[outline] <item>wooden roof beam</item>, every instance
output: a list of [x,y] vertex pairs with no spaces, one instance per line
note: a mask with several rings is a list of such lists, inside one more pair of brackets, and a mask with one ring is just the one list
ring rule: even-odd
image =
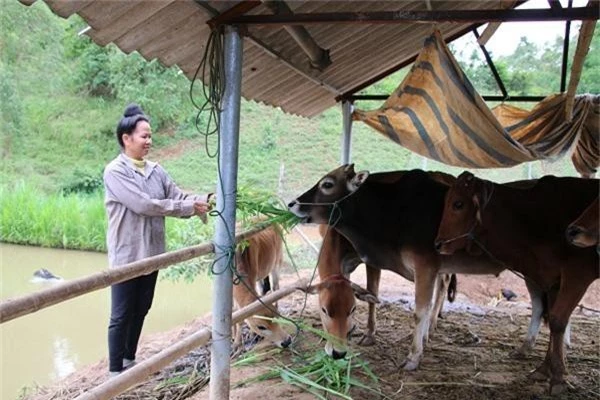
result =
[[324,13],[279,15],[245,15],[220,20],[223,24],[246,25],[301,25],[319,23],[326,23],[330,24],[339,23],[383,24],[392,23],[421,23],[444,22],[473,23],[500,22],[540,22],[574,20],[599,20],[600,8],[596,2],[590,7],[581,7],[569,9],[522,9],[464,10],[403,11],[383,12],[359,12]]

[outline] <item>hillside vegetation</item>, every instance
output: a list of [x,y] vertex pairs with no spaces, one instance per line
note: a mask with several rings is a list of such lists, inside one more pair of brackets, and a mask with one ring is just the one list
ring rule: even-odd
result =
[[[0,92],[2,159],[2,191],[4,198],[18,189],[35,197],[92,193],[92,202],[101,202],[101,197],[94,193],[101,189],[101,176],[104,165],[119,152],[113,131],[126,103],[139,102],[152,119],[154,148],[149,157],[164,165],[176,182],[185,189],[197,192],[215,191],[216,181],[215,136],[206,141],[201,132],[207,116],[200,116],[200,130],[194,123],[197,111],[190,100],[190,82],[175,68],[166,69],[156,61],[147,62],[137,53],[126,55],[112,45],[100,48],[79,32],[86,24],[76,16],[66,20],[56,17],[41,0],[28,7],[14,1],[3,1],[0,16]],[[243,100],[240,133],[239,183],[273,192],[287,199],[313,185],[318,178],[339,163],[342,124],[340,108],[335,107],[312,119],[285,114],[279,109]],[[497,66],[512,94],[546,94],[559,89],[562,44],[559,39],[542,50],[523,38],[513,56],[497,58]],[[448,167],[425,159],[402,148],[360,123],[355,123],[353,130],[352,158],[358,168],[374,171],[417,168],[438,169],[458,174],[462,169]],[[477,171],[479,175],[502,181],[546,174],[576,175],[569,159],[554,162],[538,162],[509,169]],[[587,58],[579,92],[600,92],[600,33],[596,30],[590,54]],[[481,55],[473,54],[462,57],[463,67],[482,94],[498,93]],[[8,233],[21,219],[15,217],[20,205],[2,202],[2,241],[20,241]],[[369,88],[364,93],[391,93],[407,71],[399,72]],[[197,102],[202,102],[201,85],[196,85],[193,95]],[[362,102],[356,106],[365,109],[376,108],[379,104]],[[99,218],[96,204],[90,218]],[[576,37],[572,39],[571,53],[575,47]],[[46,242],[33,240],[25,242],[41,244]],[[89,246],[101,250],[101,246]]]

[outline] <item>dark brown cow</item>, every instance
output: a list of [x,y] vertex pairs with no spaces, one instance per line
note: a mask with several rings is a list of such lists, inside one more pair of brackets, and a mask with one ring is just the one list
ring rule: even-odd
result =
[[[423,346],[432,318],[434,292],[439,286],[440,273],[499,274],[506,267],[486,257],[476,257],[463,253],[451,257],[438,255],[433,245],[441,217],[448,184],[454,182],[455,178],[448,174],[418,171],[401,171],[371,174],[365,171],[355,173],[352,165],[344,165],[332,171],[319,180],[315,186],[288,205],[290,209],[307,222],[328,223],[349,240],[362,261],[375,268],[391,270],[415,282],[415,328],[411,350],[404,363],[404,370],[416,369],[422,357]],[[532,346],[538,331],[542,313],[542,301],[532,301],[532,317],[527,342],[521,347],[525,352]],[[532,300],[540,298],[540,291],[530,291]]]
[[567,231],[567,240],[578,247],[585,247],[598,246],[599,240],[599,209],[600,205],[598,196],[575,221],[568,226]]
[[472,257],[465,254],[449,257],[437,255],[433,244],[441,216],[444,198],[448,186],[436,180],[436,175],[417,170],[405,172],[401,171],[369,175],[366,171],[355,173],[352,165],[345,165],[329,173],[308,191],[289,204],[289,209],[307,222],[328,223],[350,241],[363,262],[373,267],[391,270],[415,282],[415,317],[416,323],[411,350],[403,365],[406,370],[416,369],[422,357],[424,340],[427,336],[432,318],[434,293],[439,286],[440,273],[465,273],[498,274],[505,268],[486,259]]
[[497,259],[509,268],[522,274],[548,294],[550,337],[550,342],[544,362],[536,370],[533,377],[546,379],[550,377],[550,394],[560,393],[566,388],[563,337],[571,313],[583,296],[589,285],[599,277],[598,255],[593,248],[582,249],[569,245],[563,236],[567,227],[598,194],[599,182],[593,179],[544,177],[529,188],[516,188],[475,178],[471,173],[464,172],[448,192],[446,197],[443,216],[436,241],[436,248],[443,254],[453,254],[458,250],[469,248],[478,248]]

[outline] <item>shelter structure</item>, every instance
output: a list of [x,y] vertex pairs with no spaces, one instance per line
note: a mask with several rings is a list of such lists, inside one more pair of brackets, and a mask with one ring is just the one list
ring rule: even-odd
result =
[[[559,1],[549,0],[550,9],[515,10],[524,1],[506,0],[483,1],[473,0],[443,1],[418,0],[412,1],[253,1],[151,0],[109,1],[101,0],[44,0],[55,14],[66,18],[76,13],[90,25],[84,33],[100,45],[114,44],[126,53],[137,51],[148,60],[158,59],[165,66],[177,65],[189,79],[198,77],[208,84],[211,76],[198,69],[211,37],[224,45],[218,58],[223,60],[222,75],[225,85],[219,98],[220,122],[220,174],[217,209],[222,211],[223,218],[217,223],[215,241],[215,258],[224,260],[217,265],[214,294],[210,394],[213,400],[229,399],[229,363],[231,315],[231,272],[225,263],[234,242],[240,97],[281,108],[285,112],[308,117],[316,115],[339,102],[343,103],[345,132],[342,162],[349,159],[351,102],[356,93],[382,78],[413,62],[435,26],[444,42],[449,42],[488,22],[598,20],[599,4],[596,0],[585,7],[563,7]],[[19,0],[26,5],[36,0]]]

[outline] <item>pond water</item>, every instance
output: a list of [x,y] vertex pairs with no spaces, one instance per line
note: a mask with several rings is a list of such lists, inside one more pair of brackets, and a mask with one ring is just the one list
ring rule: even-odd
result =
[[[0,325],[0,399],[16,399],[24,386],[43,385],[62,378],[82,366],[96,362],[107,356],[107,328],[110,306],[110,289],[102,289],[47,308]],[[57,283],[50,281],[41,281],[32,279],[34,271],[44,268],[67,280],[88,275],[107,268],[107,255],[102,253],[51,249],[0,243],[0,299],[5,299],[38,291]],[[152,308],[147,316],[142,335],[155,332],[165,331],[187,322],[211,310],[211,279],[207,276],[200,276],[192,283],[180,282],[176,283],[159,278]]]

